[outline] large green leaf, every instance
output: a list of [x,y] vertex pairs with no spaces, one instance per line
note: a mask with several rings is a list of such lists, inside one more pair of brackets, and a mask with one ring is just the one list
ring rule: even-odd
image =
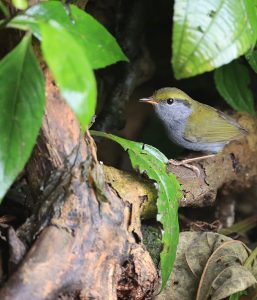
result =
[[40,128],[44,109],[44,81],[42,73],[31,47],[31,36],[25,36],[20,44],[3,59],[0,63],[0,80],[1,84],[0,91],[0,111],[1,115],[0,120],[0,199],[2,199],[8,189],[19,173],[23,168],[30,155]]
[[42,41],[41,46],[43,53],[45,59],[54,76],[55,79],[58,84],[62,94],[65,99],[77,116],[81,125],[83,131],[90,122],[95,111],[96,101],[96,82],[93,72],[81,45],[67,32],[65,28],[61,27],[58,23],[52,21],[48,23],[41,22],[40,29],[42,36]]
[[97,21],[93,17],[77,7],[73,5],[70,6],[71,12],[71,17],[67,14],[62,3],[55,1],[51,1],[49,2],[42,2],[28,9],[25,14],[15,17],[9,24],[9,26],[25,29],[29,27],[32,29],[33,33],[37,38],[41,39],[41,35],[40,31],[39,22],[42,21],[48,22],[54,20],[71,33],[75,40],[83,46],[85,54],[86,54],[93,69],[102,68],[121,60],[128,60],[124,54],[113,36]]
[[120,144],[128,152],[133,168],[137,169],[142,173],[146,173],[150,179],[154,180],[157,184],[159,193],[157,203],[158,214],[157,219],[163,226],[163,233],[162,237],[163,249],[160,256],[161,258],[161,266],[162,288],[164,288],[169,277],[172,271],[176,254],[176,250],[178,242],[179,230],[177,211],[178,211],[178,204],[181,197],[180,185],[172,173],[167,173],[167,167],[168,159],[157,149],[151,146],[144,144],[127,140],[113,135],[95,131],[91,131],[92,135],[108,138]]
[[216,70],[214,76],[217,89],[221,95],[235,110],[247,112],[252,115],[255,115],[253,94],[249,87],[250,83],[250,79],[249,75],[248,70],[245,66],[236,61],[231,63],[220,68]]
[[251,50],[247,52],[245,56],[248,62],[252,68],[255,72],[256,74],[257,72],[257,50],[255,50],[253,51]]
[[174,10],[173,40],[172,47],[173,51],[172,60],[173,67],[176,78],[183,78],[193,76],[204,72],[209,71],[228,63],[246,52],[249,48],[255,44],[257,35],[257,27],[256,0],[242,0],[238,1],[232,0],[176,0]]

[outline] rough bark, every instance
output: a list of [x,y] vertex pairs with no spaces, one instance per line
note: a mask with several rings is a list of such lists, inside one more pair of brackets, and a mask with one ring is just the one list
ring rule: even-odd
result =
[[[46,93],[47,99],[46,110],[40,135],[37,144],[27,168],[28,179],[35,199],[35,206],[34,213],[18,231],[18,236],[30,249],[16,270],[0,290],[0,299],[24,300],[31,299],[55,299],[66,296],[70,299],[117,299],[117,288],[120,297],[138,299],[146,298],[153,293],[158,277],[155,267],[149,255],[133,232],[129,230],[131,216],[133,207],[121,199],[113,189],[105,183],[101,165],[97,163],[94,142],[88,134],[85,139],[81,137],[79,126],[72,112],[62,99],[48,72],[46,70]],[[124,276],[127,271],[129,265],[133,276],[133,282]],[[41,190],[41,197],[36,197]]]
[[[15,256],[22,260],[0,291],[0,299],[55,299],[59,297],[69,297],[69,299],[116,299],[145,299],[150,298],[156,287],[158,276],[153,262],[141,243],[141,235],[139,214],[145,219],[154,216],[156,195],[153,185],[145,179],[139,179],[138,175],[131,174],[101,166],[97,161],[94,142],[88,133],[85,139],[81,136],[79,126],[72,112],[62,99],[49,74],[46,70],[46,91],[47,99],[46,110],[40,135],[27,169],[27,175],[34,198],[34,212],[24,225],[18,229],[17,234],[24,246],[19,246],[23,251]],[[199,178],[190,170],[182,166],[169,166],[183,185],[184,199],[180,202],[181,206],[203,206],[213,204],[218,189],[222,187],[223,193],[229,193],[249,186],[256,181],[257,166],[255,161],[257,145],[255,120],[240,115],[239,122],[250,131],[246,138],[228,145],[222,153],[213,158],[198,163],[201,172]],[[24,249],[30,249],[23,258]]]

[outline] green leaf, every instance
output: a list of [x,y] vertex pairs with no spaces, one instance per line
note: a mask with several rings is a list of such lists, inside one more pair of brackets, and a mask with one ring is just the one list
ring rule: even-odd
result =
[[232,0],[176,0],[174,10],[173,40],[172,47],[173,52],[172,63],[176,79],[189,77],[209,71],[228,63],[246,52],[249,48],[255,44],[257,35],[257,25],[256,0],[242,0],[238,1]]
[[44,21],[47,23],[52,20],[54,20],[71,33],[73,37],[83,48],[83,50],[88,57],[89,62],[94,69],[102,68],[121,60],[128,61],[127,57],[124,54],[115,39],[100,23],[87,13],[73,5],[70,5],[71,13],[71,18],[66,12],[62,3],[55,1],[50,2],[42,2],[28,9],[25,14],[15,17],[9,24],[9,26],[27,30],[29,27],[37,38],[41,39],[40,27],[39,26],[40,21]]
[[76,115],[80,122],[83,131],[85,130],[95,112],[96,100],[96,82],[93,72],[85,54],[80,44],[62,27],[57,22],[52,21],[47,24],[42,22],[40,26],[42,37],[42,41],[41,46],[44,57],[58,84],[62,94],[66,101],[70,106]]
[[249,87],[250,83],[250,79],[249,75],[248,70],[245,66],[241,64],[236,61],[231,63],[220,68],[215,71],[214,76],[216,87],[220,94],[235,110],[243,112],[247,112],[252,115],[255,115],[253,94]]
[[31,47],[31,36],[25,36],[18,46],[7,55],[0,63],[0,80],[1,84],[0,91],[0,110],[1,114],[0,123],[0,198],[1,200],[17,176],[22,170],[31,153],[37,137],[41,124],[44,108],[44,78]]
[[166,169],[167,167],[168,159],[157,149],[151,146],[144,144],[127,140],[113,135],[95,131],[90,131],[93,135],[107,138],[120,144],[128,152],[133,168],[139,169],[140,173],[146,173],[150,179],[154,180],[157,184],[159,193],[157,203],[158,214],[157,219],[163,226],[163,232],[162,237],[163,249],[160,255],[161,259],[161,266],[162,288],[163,289],[172,271],[176,254],[176,250],[178,242],[179,232],[178,218],[177,214],[179,201],[182,197],[180,185],[172,173],[168,174]]
[[240,300],[240,297],[244,295],[248,295],[247,294],[245,291],[241,291],[239,292],[238,292],[234,294],[229,297],[229,300]]
[[[10,13],[8,8],[4,2],[0,0],[0,10],[3,14],[5,17],[6,18],[10,18]],[[3,22],[6,20],[1,20],[2,23]],[[1,26],[1,23],[0,24]]]
[[245,56],[248,62],[254,71],[257,73],[257,50],[254,51],[250,50],[252,51],[248,51]]
[[28,5],[28,4],[27,0],[12,0],[12,4],[13,4],[15,8],[22,10],[23,10],[27,9]]

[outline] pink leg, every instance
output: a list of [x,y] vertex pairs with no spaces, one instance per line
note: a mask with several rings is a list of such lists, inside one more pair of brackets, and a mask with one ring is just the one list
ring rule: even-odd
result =
[[196,161],[205,159],[210,158],[215,156],[215,154],[210,154],[212,155],[207,155],[199,157],[192,158],[183,160],[182,161],[178,161],[171,159],[168,161],[172,164],[176,166],[181,166],[181,165],[192,170],[196,173],[197,177],[201,176],[200,175],[200,170],[199,168],[195,166],[190,164],[191,162],[195,162]]

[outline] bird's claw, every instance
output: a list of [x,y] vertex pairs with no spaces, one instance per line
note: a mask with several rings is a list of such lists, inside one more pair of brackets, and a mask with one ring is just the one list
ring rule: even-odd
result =
[[200,169],[196,166],[192,165],[191,163],[196,161],[203,160],[211,158],[215,156],[215,154],[210,154],[206,155],[198,157],[185,159],[181,161],[177,161],[172,159],[169,160],[170,163],[176,166],[181,166],[181,165],[194,171],[197,177],[200,177]]
[[176,166],[183,166],[187,168],[192,170],[196,175],[198,177],[200,177],[200,169],[198,167],[188,163],[187,164],[187,160],[178,161],[171,159],[169,159],[169,163]]

